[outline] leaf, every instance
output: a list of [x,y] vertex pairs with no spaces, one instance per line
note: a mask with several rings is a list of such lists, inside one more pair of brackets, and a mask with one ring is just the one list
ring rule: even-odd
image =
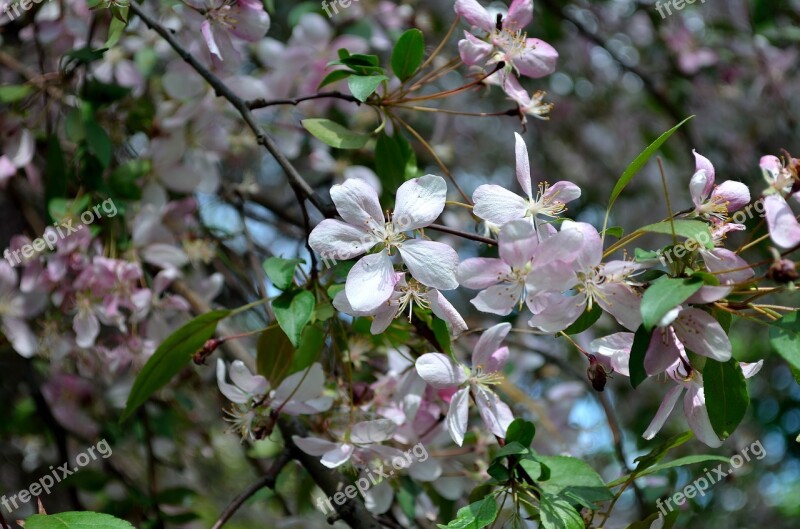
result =
[[400,36],[391,56],[391,64],[392,70],[401,81],[405,81],[415,74],[424,60],[424,37],[422,32],[418,29],[409,29]]
[[230,314],[231,310],[216,310],[195,318],[178,329],[165,340],[147,362],[136,378],[127,401],[126,407],[121,418],[121,423],[126,420],[156,391],[165,385],[186,365],[190,362],[194,354],[214,335],[218,323]]
[[671,136],[676,131],[687,122],[695,116],[690,116],[671,129],[664,133],[652,143],[641,153],[637,157],[625,170],[613,189],[607,210],[610,211],[614,203],[624,189],[653,155]]
[[316,302],[314,295],[310,292],[306,291],[300,291],[296,293],[285,293],[273,301],[272,306],[277,320],[280,326],[284,331],[291,342],[295,347],[299,346],[301,335],[304,328],[310,321]]
[[535,459],[526,458],[518,461],[518,468],[521,468],[532,480],[539,481],[545,481],[550,479],[550,469],[540,461]]
[[110,138],[104,129],[95,121],[92,119],[85,122],[86,138],[87,146],[90,153],[94,155],[104,168],[110,166],[112,155],[112,146]]
[[575,509],[570,502],[563,498],[544,493],[540,496],[540,514],[542,525],[545,529],[584,529],[585,525],[581,516]]
[[642,324],[635,333],[629,360],[629,365],[630,381],[633,388],[638,387],[648,376],[644,364],[646,353],[649,347],[652,336],[652,331],[648,331]]
[[719,455],[711,454],[705,455],[691,455],[682,457],[669,462],[650,467],[637,474],[637,477],[645,476],[659,472],[663,470],[696,464],[702,462],[715,461],[727,463],[730,461],[730,458]]
[[375,165],[376,173],[384,186],[386,193],[393,195],[399,186],[408,179],[416,176],[416,159],[409,143],[399,132],[391,137],[384,132],[378,136],[375,149]]
[[355,133],[339,124],[327,119],[306,119],[301,121],[303,127],[307,130],[315,137],[324,143],[330,146],[341,149],[359,149],[365,146],[370,136]]
[[338,69],[340,70],[335,70],[326,75],[318,87],[318,90],[326,86],[342,80],[348,78],[355,73],[349,70]]
[[266,378],[274,388],[288,375],[292,365],[295,350],[285,333],[279,327],[271,327],[260,334],[257,344],[257,359],[256,363],[258,373]]
[[[103,106],[112,104],[125,98],[131,93],[131,89],[117,84],[106,83],[93,78],[85,82],[81,91],[81,97],[85,100],[90,102],[95,106]],[[93,120],[90,115],[86,121]]]
[[616,226],[614,227],[610,227],[605,230],[605,234],[612,237],[619,239],[624,235],[624,228],[622,227]]
[[128,161],[116,168],[109,177],[109,186],[115,197],[127,200],[137,200],[141,198],[142,194],[140,179],[149,173],[151,166],[149,161],[140,159]]
[[498,507],[494,496],[490,495],[481,500],[471,504],[458,510],[456,519],[452,521],[447,525],[437,524],[440,529],[481,529],[489,525],[496,519],[498,512]]
[[543,492],[556,496],[562,495],[569,492],[591,504],[612,499],[613,495],[597,472],[586,463],[578,459],[566,456],[541,456],[539,461],[550,469],[550,480],[542,481],[539,485]]
[[700,289],[704,284],[701,278],[673,278],[666,276],[662,276],[648,287],[643,296],[640,308],[644,327],[648,330],[652,330],[664,317],[668,312],[680,305]]
[[112,9],[113,16],[109,26],[107,41],[105,43],[103,47],[107,49],[111,48],[118,43],[128,23],[128,15],[129,7],[118,7],[114,6]]
[[270,257],[264,261],[263,266],[264,270],[268,277],[273,283],[275,287],[281,290],[287,290],[294,285],[294,276],[297,266],[306,262],[300,258],[291,259],[287,259],[279,257]]
[[32,88],[27,85],[7,85],[5,86],[0,86],[0,103],[11,103],[19,101],[23,99],[32,92]]
[[642,456],[637,457],[634,461],[638,463],[635,472],[638,473],[655,464],[659,461],[671,450],[686,443],[694,437],[693,432],[689,431],[674,436],[659,444],[647,454]]
[[[627,527],[626,529],[650,529],[654,527],[653,525],[656,520],[664,516],[659,512],[655,512],[644,520],[635,522]],[[671,510],[664,519],[663,523],[660,527],[660,529],[671,529],[674,525],[680,512],[679,510]]]
[[128,522],[106,514],[90,512],[65,512],[52,515],[32,515],[25,520],[25,529],[134,529],[134,526]]
[[301,337],[300,344],[295,353],[289,370],[289,374],[304,370],[317,361],[324,346],[325,342],[325,332],[320,324],[316,324],[306,326]]
[[579,334],[587,330],[599,320],[603,312],[598,304],[593,304],[591,309],[587,309],[577,320],[564,331],[566,334],[571,335]]
[[711,424],[718,437],[723,440],[730,436],[744,417],[750,400],[744,375],[738,361],[733,358],[726,362],[721,362],[708,358],[703,373],[706,406]]
[[780,319],[770,323],[769,338],[772,346],[789,364],[795,370],[800,370],[800,312],[796,311],[785,315]]
[[494,454],[492,459],[495,460],[503,458],[512,455],[517,455],[529,453],[529,448],[515,441],[506,443],[506,445],[502,447]]
[[[714,245],[713,238],[708,224],[704,222],[696,220],[676,219],[673,221],[676,235],[699,244],[695,244],[692,246],[702,246],[709,249],[713,249]],[[645,226],[640,230],[645,232],[672,235],[672,227],[669,221],[665,221]],[[684,243],[683,247],[686,252],[690,249],[688,243]],[[676,252],[673,248],[672,253]]]
[[[48,205],[52,199],[66,196],[67,186],[67,177],[66,170],[67,166],[61,146],[57,135],[53,134],[48,138],[48,142],[45,167],[44,171],[45,183],[45,199]],[[52,217],[52,221],[61,220]]]
[[353,96],[360,101],[364,102],[375,92],[382,82],[387,81],[389,78],[384,75],[374,75],[370,76],[350,76],[347,80],[349,88]]
[[515,442],[520,444],[524,447],[530,447],[531,444],[535,436],[536,429],[533,423],[520,418],[518,418],[510,423],[507,429],[505,439],[507,443]]

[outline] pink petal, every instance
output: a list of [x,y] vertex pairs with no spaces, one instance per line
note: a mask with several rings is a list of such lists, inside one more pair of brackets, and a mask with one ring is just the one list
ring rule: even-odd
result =
[[667,392],[655,416],[646,430],[643,434],[644,439],[649,440],[653,438],[661,429],[669,416],[682,392],[684,386],[676,385]]
[[625,376],[629,376],[629,368],[630,352],[635,334],[626,332],[621,332],[601,338],[593,340],[590,344],[590,350],[598,356],[598,360],[606,367]]
[[[0,329],[9,341],[16,352],[25,358],[31,358],[36,352],[38,348],[38,342],[36,338],[25,321],[21,319],[5,316],[0,324]],[[93,345],[94,337],[91,342],[87,347]]]
[[[726,284],[742,283],[751,279],[755,276],[755,272],[749,266],[747,262],[732,251],[724,248],[716,248],[709,251],[700,251],[706,267],[709,271],[716,274],[721,283]],[[728,270],[737,270],[733,272],[720,273]]]
[[263,6],[260,2],[252,0],[239,0],[237,8],[237,25],[233,28],[232,33],[244,40],[250,42],[255,42],[264,37],[269,30],[270,26],[270,16],[264,11]]
[[485,31],[489,32],[493,31],[495,24],[495,20],[493,20],[491,14],[475,0],[456,0],[454,7],[456,13],[463,18],[472,26],[477,27]]
[[509,425],[514,419],[513,414],[508,406],[492,391],[483,387],[479,386],[475,388],[475,398],[479,413],[486,427],[497,437],[505,438],[507,429]]
[[220,61],[224,60],[221,52],[216,42],[213,30],[210,21],[206,19],[202,22],[201,27],[201,32],[208,47],[211,54],[217,57]]
[[677,336],[686,348],[693,352],[721,362],[726,362],[731,358],[732,350],[730,340],[718,322],[709,314],[699,309],[689,308],[682,311],[678,317],[673,323],[673,327]]
[[782,197],[775,195],[769,195],[764,200],[767,222],[771,239],[777,245],[783,248],[791,248],[800,243],[800,224],[786,202]]
[[551,202],[557,201],[566,204],[581,197],[581,189],[575,184],[568,181],[559,181],[549,187],[543,198]]
[[531,262],[539,244],[538,238],[535,230],[531,223],[525,220],[516,220],[503,225],[498,238],[500,258],[512,268],[523,269]]
[[296,436],[292,436],[292,440],[297,447],[308,455],[321,456],[339,446],[339,443],[314,437],[308,437],[304,438],[294,435]]
[[668,326],[654,329],[645,357],[644,364],[645,370],[648,375],[657,375],[663,372],[677,361],[681,354],[685,353],[683,346],[678,340],[672,327]]
[[475,346],[472,356],[473,367],[483,366],[484,371],[489,372],[500,371],[504,365],[508,355],[508,349],[502,346],[503,341],[511,330],[511,323],[500,323],[489,328],[482,334]]
[[243,404],[248,402],[249,398],[248,394],[238,387],[226,381],[226,371],[225,362],[221,359],[217,359],[217,366],[216,374],[217,378],[217,383],[221,393],[229,400],[232,402]]
[[536,303],[544,303],[545,308],[534,315],[529,321],[529,325],[548,333],[553,333],[561,331],[565,329],[575,322],[578,318],[586,309],[586,299],[585,295],[570,296],[549,293],[536,297]]
[[269,385],[266,379],[260,375],[253,375],[241,360],[236,360],[231,364],[230,373],[230,378],[235,385],[251,395],[263,395],[267,392]]
[[373,311],[390,298],[394,289],[396,278],[391,261],[385,250],[375,254],[369,255],[362,258],[355,264],[348,274],[345,287],[346,297],[355,311]]
[[480,292],[471,302],[479,311],[504,316],[510,314],[519,303],[524,293],[523,285],[517,283],[511,284],[507,283],[490,287]]
[[428,384],[436,389],[444,389],[457,387],[464,383],[467,379],[467,375],[463,366],[452,360],[449,356],[439,353],[425,353],[416,360],[415,365],[418,375]]
[[527,40],[527,46],[521,57],[514,60],[514,65],[522,75],[533,78],[538,78],[546,76],[554,72],[559,53],[549,44],[539,39],[531,38]]
[[684,411],[688,423],[698,440],[711,447],[716,448],[721,446],[722,442],[716,434],[710,422],[707,408],[705,404],[704,389],[697,384],[692,384],[684,398]]
[[100,325],[98,320],[92,311],[81,311],[73,318],[73,329],[76,335],[76,344],[82,348],[88,348],[93,346],[100,331]]
[[530,24],[533,18],[533,4],[532,0],[513,0],[509,8],[507,17],[503,21],[503,27],[507,29],[521,29]]
[[276,409],[289,399],[300,402],[309,401],[319,397],[324,389],[325,378],[321,365],[315,362],[308,369],[297,372],[291,375],[282,381],[271,396],[272,400],[272,408]]
[[702,192],[703,196],[706,197],[711,193],[715,182],[715,170],[713,165],[710,160],[693,150],[693,153],[695,157],[696,165],[696,173],[700,171],[704,171],[706,182]]
[[598,287],[602,294],[595,300],[602,308],[614,316],[618,322],[630,330],[634,331],[642,324],[640,307],[642,298],[630,287],[622,283],[612,282],[608,282]]
[[350,460],[354,450],[354,446],[350,444],[340,444],[335,448],[325,453],[320,461],[323,465],[329,468],[336,468]]
[[361,422],[354,425],[351,430],[351,442],[362,445],[378,443],[391,439],[396,431],[396,425],[390,419],[379,419],[375,420]]
[[459,265],[457,272],[457,279],[460,285],[472,289],[485,289],[499,282],[511,273],[511,267],[500,259],[492,258],[472,258],[462,261]]
[[458,44],[459,53],[462,60],[467,66],[479,66],[484,64],[490,55],[493,49],[491,44],[479,39],[465,31],[465,39],[460,40]]
[[446,323],[452,336],[457,336],[468,328],[462,317],[452,304],[436,289],[432,289],[425,295],[430,304],[432,312]]
[[729,180],[724,182],[713,190],[711,197],[718,203],[727,203],[727,208],[728,212],[734,212],[747,206],[751,199],[748,187],[744,183]]

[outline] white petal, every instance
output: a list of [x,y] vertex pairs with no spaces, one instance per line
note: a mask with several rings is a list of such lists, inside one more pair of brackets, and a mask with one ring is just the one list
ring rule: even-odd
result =
[[338,446],[330,451],[326,452],[320,460],[323,465],[329,468],[335,468],[347,462],[353,454],[354,446],[346,443]]
[[340,443],[336,443],[331,441],[313,437],[308,437],[304,438],[294,435],[296,436],[292,436],[292,440],[298,448],[307,454],[315,456],[320,456],[338,447]]
[[471,302],[479,311],[504,316],[510,314],[519,303],[524,293],[523,285],[515,283],[503,283],[503,284],[492,286],[480,292]]
[[392,221],[399,231],[408,231],[425,227],[434,222],[442,212],[445,205],[447,190],[447,185],[442,177],[434,175],[427,175],[419,178],[410,180],[402,184],[398,189],[396,197],[396,206],[392,217]]
[[750,378],[756,375],[760,371],[763,366],[764,360],[759,360],[758,362],[752,363],[739,363],[745,377],[746,378]]
[[282,381],[272,396],[273,400],[272,405],[273,409],[280,407],[281,404],[290,398],[294,401],[303,402],[319,397],[323,393],[325,379],[321,365],[318,363],[314,363],[306,370],[300,371],[291,375]]
[[446,425],[452,439],[458,446],[462,446],[464,437],[468,424],[468,406],[470,397],[468,388],[462,388],[454,394],[450,402],[450,406],[447,414],[445,420]]
[[515,132],[516,175],[517,179],[525,194],[530,198],[532,198],[532,189],[530,163],[527,147],[522,137],[519,133]]
[[385,250],[375,254],[369,255],[362,258],[351,268],[346,281],[345,290],[348,301],[354,310],[371,312],[378,308],[381,304],[387,301],[392,294],[396,280],[396,276],[390,258]]
[[391,439],[397,429],[395,423],[388,419],[377,419],[379,420],[366,421],[355,424],[352,428],[350,438],[352,443],[363,445],[378,443]]
[[782,197],[775,195],[769,195],[764,200],[764,204],[766,211],[766,216],[770,237],[775,244],[783,248],[791,248],[800,243],[800,224],[786,202]]
[[456,336],[469,328],[462,317],[452,304],[437,290],[431,289],[426,295],[426,299],[429,301],[433,314],[445,321],[450,331],[451,335]]
[[457,279],[461,286],[472,289],[485,289],[499,282],[511,273],[511,269],[506,263],[499,259],[493,258],[472,258],[462,261],[459,265],[457,272]]
[[[633,343],[634,333],[621,332],[601,338],[593,340],[590,344],[590,350],[595,354],[600,356],[599,361],[606,363],[612,370],[625,376],[629,376],[629,369],[630,351]],[[606,362],[602,361],[607,358]]]
[[408,268],[411,275],[421,283],[429,287],[441,290],[451,290],[458,287],[458,282],[456,278],[456,272],[458,265],[458,255],[451,246],[438,242],[416,239],[411,239],[404,242],[398,247],[404,262]]
[[[0,328],[7,338],[16,352],[25,358],[31,358],[36,352],[38,343],[36,338],[25,321],[21,319],[6,316],[2,320]],[[84,347],[90,347],[93,344],[89,344]],[[78,345],[84,346],[79,343]]]
[[230,377],[233,383],[247,393],[251,395],[256,395],[261,396],[266,394],[269,385],[266,379],[260,375],[253,375],[241,360],[236,360],[231,364],[230,373]]
[[729,338],[718,322],[709,314],[699,309],[689,308],[682,311],[673,324],[674,329],[676,334],[686,348],[693,352],[725,363],[731,358],[732,350]]
[[526,202],[523,198],[500,186],[491,184],[486,184],[478,187],[473,194],[473,198],[474,204],[473,213],[480,218],[501,226],[510,221],[524,218],[527,212]]
[[704,389],[697,384],[692,384],[684,398],[684,410],[687,420],[697,439],[712,448],[716,448],[721,446],[722,442],[716,434],[711,424],[704,398]]
[[314,251],[322,257],[323,261],[332,261],[334,265],[339,260],[346,260],[363,254],[380,241],[376,237],[364,229],[333,219],[325,219],[313,229],[309,237],[309,244]]
[[429,353],[421,355],[416,361],[415,366],[418,374],[427,383],[436,389],[445,389],[459,386],[467,380],[467,374],[463,366],[452,360],[449,356],[439,353]]
[[217,359],[217,369],[216,373],[218,386],[221,392],[226,398],[232,402],[243,404],[248,402],[249,398],[247,394],[239,388],[226,382],[226,370],[224,361],[221,359]]
[[530,263],[539,245],[539,241],[534,228],[531,223],[525,220],[516,220],[508,223],[503,226],[499,234],[498,241],[500,258],[513,268],[521,269]]
[[337,210],[345,222],[366,230],[369,226],[383,226],[384,218],[376,190],[362,179],[348,179],[343,183],[332,187],[330,193]]
[[602,285],[597,289],[601,291],[601,296],[596,299],[597,303],[605,310],[614,316],[618,322],[631,331],[634,331],[642,324],[640,306],[642,297],[625,284],[612,282]]
[[483,365],[486,370],[495,371],[499,366],[494,365],[494,361],[492,357],[502,346],[502,344],[512,327],[510,323],[501,323],[493,326],[486,330],[481,336],[475,346],[472,356],[472,360],[473,366]]
[[497,437],[505,438],[508,426],[514,419],[513,414],[508,406],[492,391],[484,387],[478,386],[474,388],[477,406],[482,419],[487,428]]

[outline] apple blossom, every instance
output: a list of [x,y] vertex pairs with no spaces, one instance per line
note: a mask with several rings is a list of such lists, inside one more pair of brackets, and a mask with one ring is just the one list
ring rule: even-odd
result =
[[689,187],[696,214],[715,223],[725,222],[729,214],[742,208],[750,202],[750,191],[742,182],[728,181],[724,182],[718,186],[715,186],[715,170],[710,160],[693,150],[696,162],[696,171],[690,181]]

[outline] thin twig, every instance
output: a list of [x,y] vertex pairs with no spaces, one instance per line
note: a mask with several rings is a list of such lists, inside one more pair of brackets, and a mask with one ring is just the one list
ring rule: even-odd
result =
[[362,105],[362,102],[353,96],[336,91],[329,92],[322,92],[312,95],[292,98],[268,100],[263,98],[252,100],[246,102],[247,107],[252,110],[265,108],[280,105],[290,105],[295,106],[303,102],[311,100],[330,98],[338,99]]

